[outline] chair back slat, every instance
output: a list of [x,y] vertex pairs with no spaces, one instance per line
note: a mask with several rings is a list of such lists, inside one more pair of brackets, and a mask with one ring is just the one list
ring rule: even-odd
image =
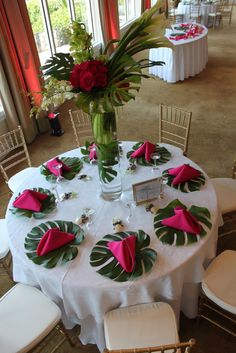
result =
[[183,110],[179,108],[174,107],[161,104],[159,111],[159,138],[160,142],[166,143],[170,143],[177,146],[181,148],[186,155],[187,152],[189,135],[191,119],[192,113]]
[[[6,182],[9,180],[9,176],[6,171],[25,161],[26,161],[29,167],[31,166],[31,163],[28,151],[23,132],[19,125],[18,128],[0,136],[0,169]],[[23,155],[25,157],[18,158]]]
[[88,141],[90,142],[94,141],[94,136],[93,134],[91,120],[89,115],[84,113],[82,110],[78,110],[74,111],[69,110],[69,114],[71,121],[74,133],[78,147],[83,146],[87,140]]

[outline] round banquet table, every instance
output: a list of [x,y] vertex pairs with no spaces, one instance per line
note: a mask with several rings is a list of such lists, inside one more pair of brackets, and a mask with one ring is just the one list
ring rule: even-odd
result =
[[[207,26],[208,22],[208,17],[209,13],[215,13],[216,11],[216,3],[212,3],[212,4],[202,2],[200,6],[201,24],[205,26]],[[184,4],[181,2],[180,2],[177,9],[178,11],[178,13],[182,13],[184,16],[184,21],[186,22],[190,21],[190,4]]]
[[204,28],[202,33],[198,36],[194,38],[182,39],[177,41],[175,40],[170,40],[174,45],[173,49],[169,48],[160,48],[150,49],[149,54],[149,59],[155,61],[163,61],[165,64],[162,66],[154,66],[149,68],[149,73],[158,77],[170,83],[174,83],[178,81],[182,81],[188,77],[192,77],[201,72],[206,66],[208,58],[208,46],[207,35],[208,31],[206,27],[202,26]]
[[[212,228],[208,231],[206,236],[190,246],[172,246],[164,244],[155,236],[153,225],[153,215],[145,210],[145,206],[141,205],[135,207],[133,217],[128,225],[125,220],[128,214],[128,208],[122,201],[110,202],[103,200],[99,195],[100,189],[97,166],[84,163],[82,172],[93,177],[90,181],[80,180],[76,177],[68,183],[70,191],[77,192],[77,197],[58,203],[56,209],[46,217],[38,220],[15,216],[9,211],[17,194],[27,188],[36,187],[50,188],[50,185],[37,167],[34,177],[24,182],[10,200],[6,216],[13,262],[13,276],[15,281],[38,287],[47,295],[58,304],[62,311],[62,320],[67,328],[71,328],[77,324],[81,325],[80,339],[84,344],[95,343],[101,351],[104,347],[103,318],[105,313],[113,308],[141,303],[157,301],[165,301],[171,304],[178,320],[180,309],[190,318],[196,317],[199,284],[204,273],[204,265],[214,257],[215,253],[218,227],[221,222],[221,218],[214,189],[210,180],[204,172],[206,183],[199,191],[184,193],[165,185],[163,199],[153,201],[162,208],[174,199],[178,199],[188,207],[195,205],[208,208],[211,215]],[[157,251],[157,260],[150,272],[133,281],[118,283],[97,273],[96,268],[89,265],[89,256],[95,243],[105,235],[114,232],[112,224],[113,217],[117,217],[123,220],[125,226],[124,230],[136,231],[141,228],[149,235],[151,240],[149,246]],[[78,255],[74,260],[50,269],[35,264],[26,257],[24,246],[25,236],[33,227],[49,220],[55,220],[74,221],[81,214],[84,207],[92,207],[95,211],[94,221],[86,232],[84,242],[78,246]],[[126,155],[135,142],[123,142],[123,148],[124,152],[120,162],[123,175],[124,190],[129,190],[131,184],[160,176],[163,170],[186,163],[201,170],[199,166],[183,155],[181,149],[165,144],[159,144],[166,147],[171,154],[171,158],[167,163],[160,165],[158,171],[154,174],[151,167],[145,167],[137,166],[135,173],[131,174],[124,173],[129,164]],[[69,157],[75,156],[81,157],[80,148],[62,154]]]

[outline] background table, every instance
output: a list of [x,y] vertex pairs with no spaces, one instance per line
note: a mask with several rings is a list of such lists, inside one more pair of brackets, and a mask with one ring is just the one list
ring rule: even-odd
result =
[[159,77],[167,82],[174,83],[180,80],[182,81],[187,78],[194,76],[202,71],[206,66],[208,58],[208,47],[207,36],[208,30],[203,25],[204,29],[200,36],[194,38],[179,40],[177,41],[173,40],[169,40],[173,43],[174,47],[173,49],[167,48],[160,48],[150,49],[149,55],[149,59],[156,61],[162,61],[166,64],[162,66],[154,66],[149,69],[149,73]]
[[[201,23],[202,25],[207,26],[208,22],[208,17],[209,13],[215,13],[217,4],[213,3],[214,4],[201,3],[200,5]],[[184,14],[184,21],[186,22],[190,21],[190,4],[183,4],[181,1],[178,5],[178,9],[177,7],[178,12]]]
[[[132,282],[117,283],[96,273],[96,268],[91,267],[89,263],[89,255],[95,243],[105,235],[113,231],[112,220],[115,215],[124,221],[128,214],[128,210],[121,201],[111,202],[105,201],[99,197],[99,186],[97,166],[85,164],[82,172],[92,176],[93,180],[85,182],[76,178],[68,183],[71,191],[79,192],[77,198],[64,201],[58,204],[57,209],[46,218],[39,220],[15,217],[9,210],[16,195],[11,198],[6,216],[10,240],[10,246],[13,257],[13,272],[15,281],[39,287],[59,305],[63,314],[63,321],[67,328],[71,328],[76,324],[81,325],[81,331],[80,338],[84,344],[89,343],[96,343],[100,349],[104,349],[103,318],[107,311],[118,307],[140,303],[158,301],[165,301],[171,304],[178,318],[180,309],[190,318],[195,317],[197,308],[198,288],[204,272],[204,264],[215,256],[215,251],[218,227],[220,219],[216,196],[211,182],[206,175],[206,184],[198,191],[185,194],[167,186],[164,188],[165,198],[156,202],[162,208],[172,200],[177,198],[187,206],[196,205],[208,208],[211,214],[212,229],[197,243],[190,246],[177,247],[165,245],[158,240],[153,230],[153,216],[150,212],[146,212],[144,206],[136,207],[132,223],[124,230],[134,230],[143,229],[151,238],[150,247],[156,250],[158,255],[157,260],[151,272]],[[24,240],[27,233],[35,226],[50,219],[73,221],[80,215],[84,207],[93,207],[96,212],[94,223],[89,230],[84,241],[78,248],[79,252],[77,257],[64,265],[49,269],[36,265],[26,257],[24,249]],[[181,150],[169,145],[165,145],[172,155],[170,161],[160,166],[157,174],[160,175],[163,170],[185,163],[189,163],[193,166],[199,168],[196,164],[183,156]],[[124,185],[126,189],[134,183],[155,177],[150,167],[138,167],[136,172],[132,175],[124,174]],[[49,184],[36,168],[34,179],[25,181],[18,191],[22,191],[26,188],[37,187],[51,188]],[[124,145],[124,155],[121,161],[121,167],[123,171],[128,167],[128,160],[124,157],[134,143],[127,141]],[[82,156],[79,148],[64,154],[66,156]]]

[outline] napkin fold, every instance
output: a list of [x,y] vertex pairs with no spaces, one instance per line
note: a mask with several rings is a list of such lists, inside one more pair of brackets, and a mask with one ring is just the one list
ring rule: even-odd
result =
[[151,155],[155,150],[155,145],[147,141],[145,141],[137,150],[132,153],[130,157],[133,158],[139,157],[141,156],[145,156],[145,159],[148,161],[152,160],[151,159]]
[[176,177],[172,181],[173,185],[177,185],[186,181],[197,178],[201,175],[200,171],[199,171],[187,164],[184,164],[178,167],[169,169],[168,174]]
[[89,156],[90,160],[92,160],[97,159],[96,146],[96,144],[92,144],[92,145],[88,147],[89,151]]
[[31,190],[26,189],[17,197],[13,203],[13,206],[17,208],[33,211],[38,212],[40,211],[42,206],[41,202],[47,198],[48,198],[48,195],[46,194]]
[[112,241],[108,242],[108,247],[114,256],[125,271],[129,273],[133,271],[135,264],[135,254],[136,236],[132,235],[120,241]]
[[[49,171],[56,176],[61,176],[64,170],[65,171],[69,171],[72,169],[69,167],[58,158],[54,158],[46,163],[46,166]],[[61,168],[57,168],[61,163],[62,167]]]
[[51,251],[61,247],[62,246],[69,243],[74,240],[75,236],[74,234],[69,233],[61,231],[60,230],[59,228],[51,228],[44,234],[39,243],[36,250],[38,256],[42,256],[46,254]]
[[161,221],[162,225],[163,225],[183,231],[194,234],[199,234],[201,230],[201,226],[196,218],[188,211],[184,209],[180,206],[176,206],[174,210],[175,215],[165,219]]

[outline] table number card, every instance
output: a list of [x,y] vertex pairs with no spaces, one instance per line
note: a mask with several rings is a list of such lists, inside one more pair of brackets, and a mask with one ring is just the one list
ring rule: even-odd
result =
[[161,184],[161,178],[156,178],[148,180],[138,183],[132,185],[133,189],[133,193],[134,199],[137,205],[156,199],[157,199],[159,194],[160,194]]

